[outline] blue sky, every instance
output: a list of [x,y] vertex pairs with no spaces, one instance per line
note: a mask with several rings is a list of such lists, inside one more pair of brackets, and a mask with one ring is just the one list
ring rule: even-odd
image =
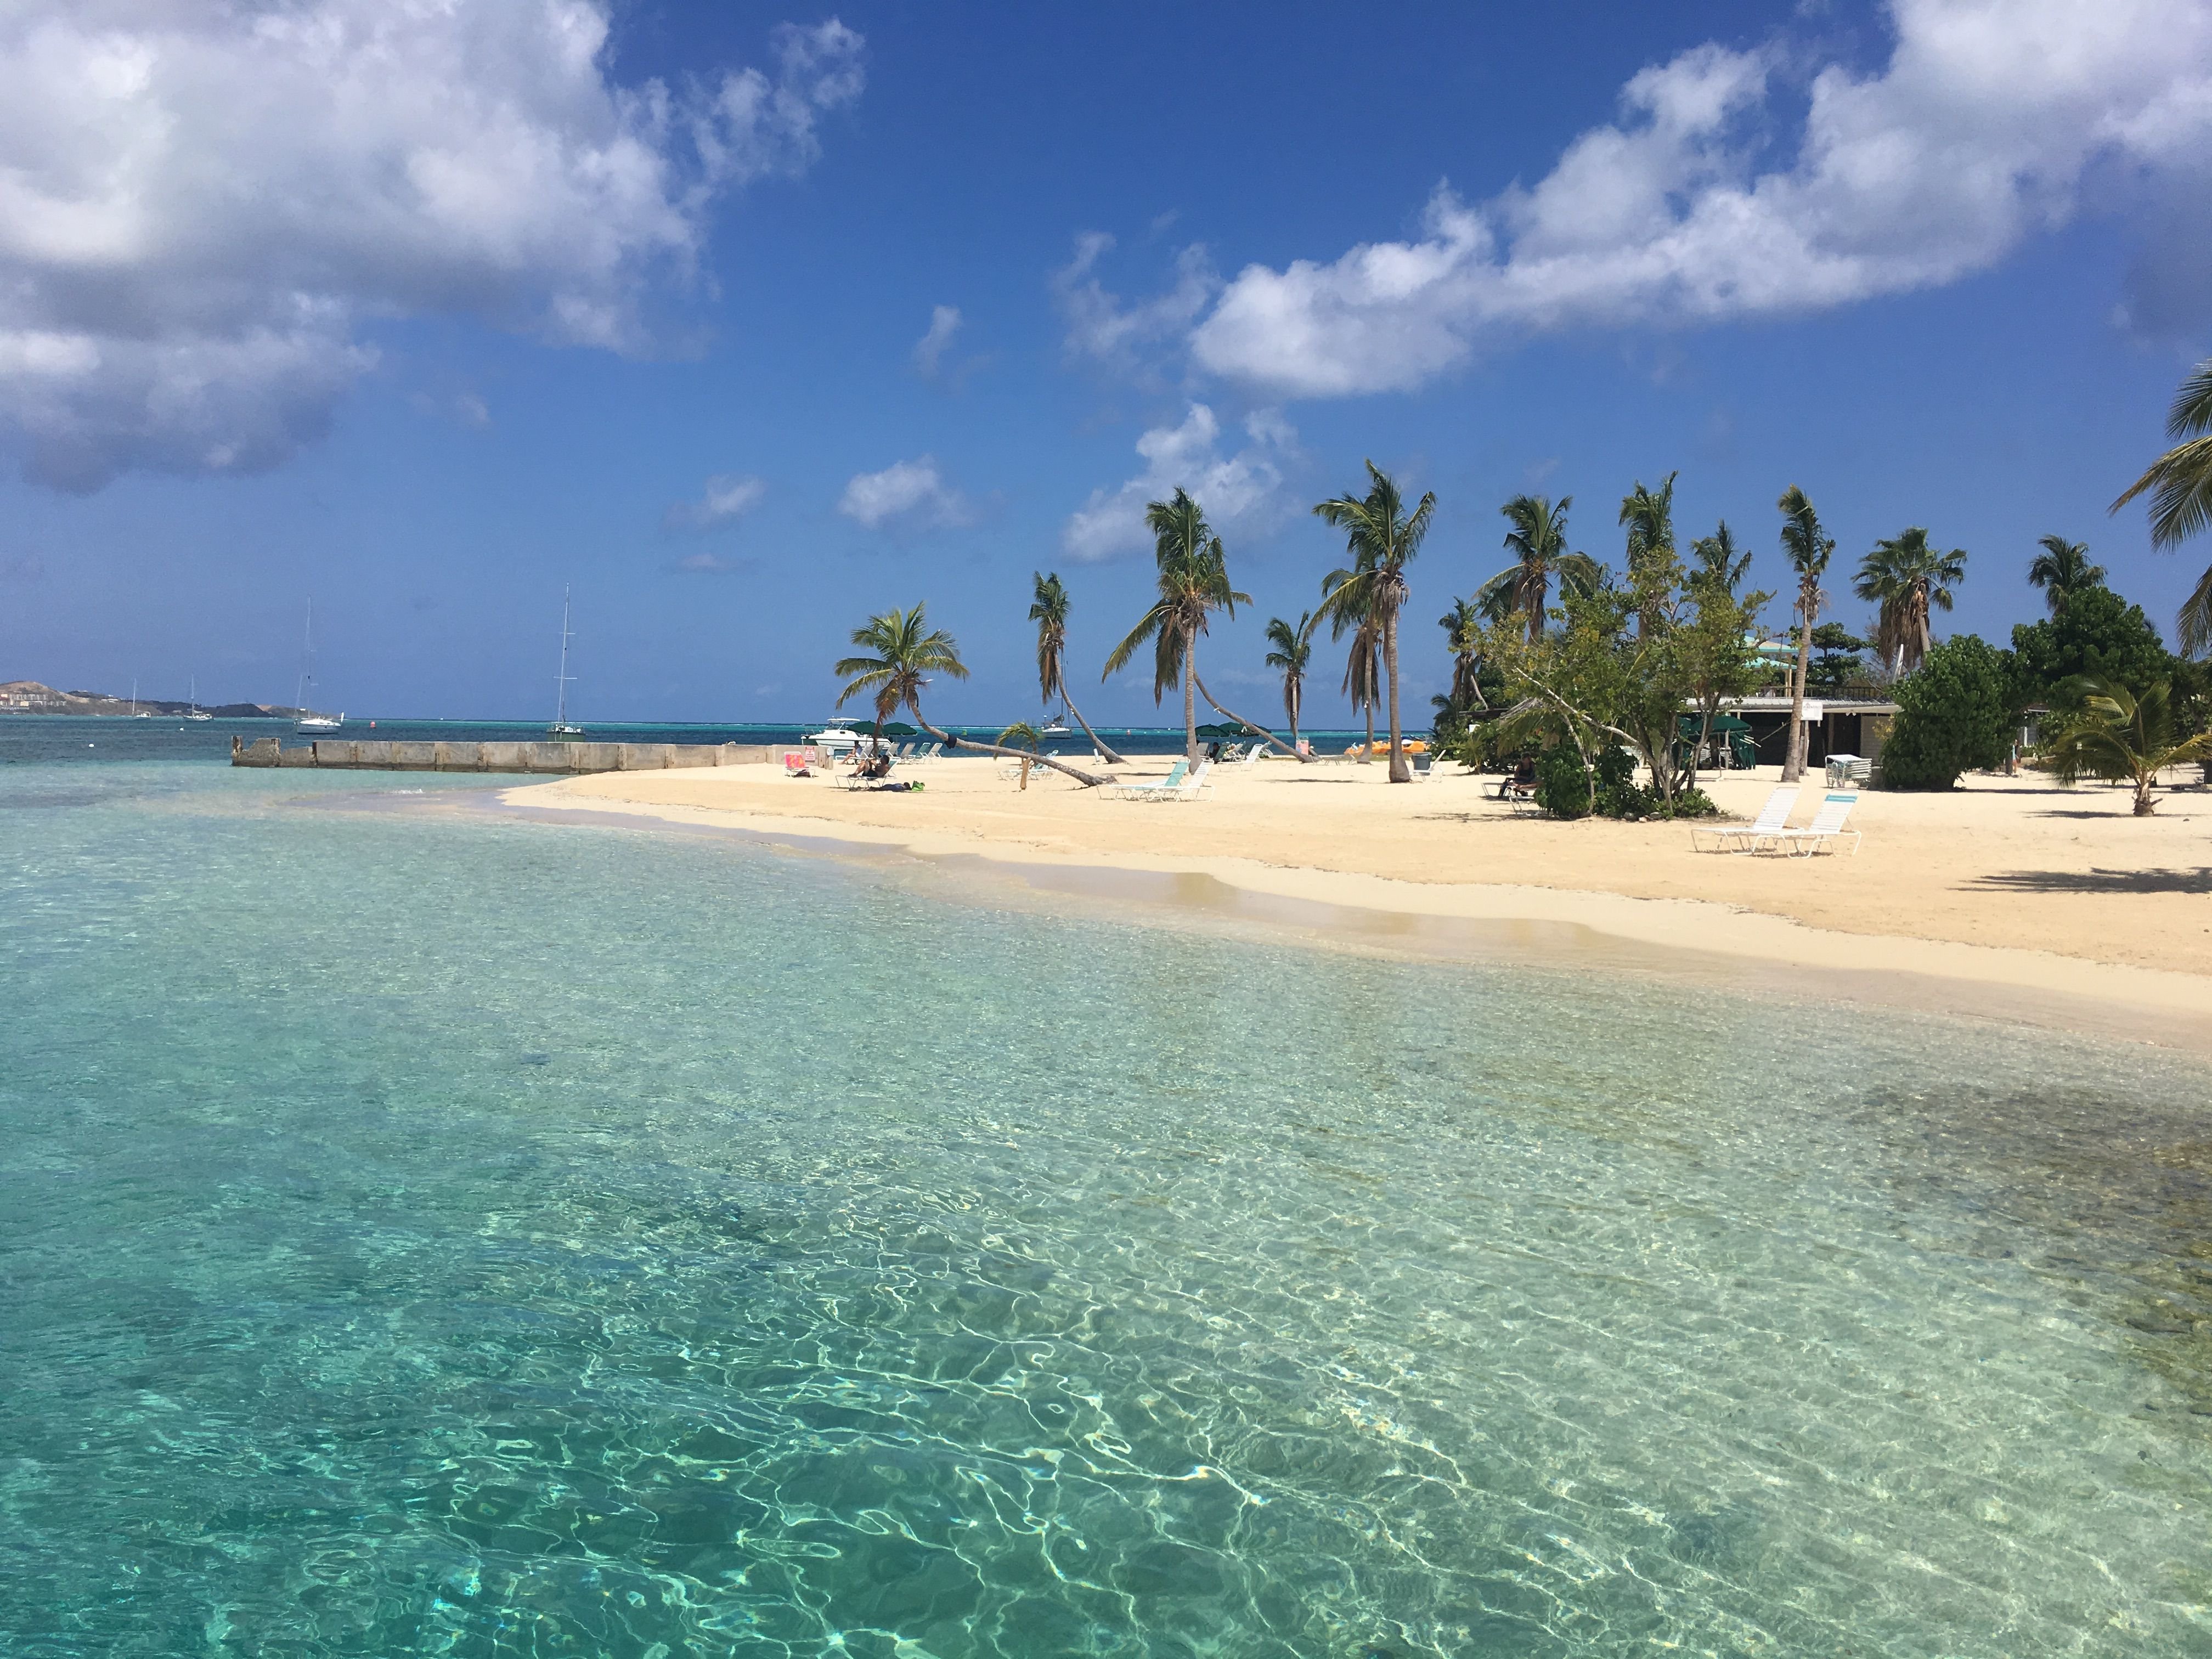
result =
[[[2212,157],[2212,18],[2185,0],[1774,6],[902,8],[462,4],[446,13],[337,0],[275,7],[259,25],[121,1],[20,8],[0,44],[0,676],[205,699],[289,701],[312,595],[325,700],[360,714],[533,717],[549,713],[562,588],[574,588],[583,719],[809,720],[827,712],[846,634],[870,611],[926,599],[975,672],[933,701],[949,720],[1011,720],[1036,706],[1027,592],[1034,568],[1069,582],[1079,688],[1148,601],[1151,562],[1133,526],[1146,497],[1187,482],[1212,511],[1254,605],[1200,648],[1210,684],[1252,714],[1270,708],[1261,624],[1309,607],[1339,548],[1305,508],[1358,483],[1364,456],[1440,499],[1408,615],[1409,707],[1447,677],[1437,614],[1502,564],[1500,502],[1522,489],[1572,495],[1575,544],[1618,562],[1618,498],[1679,468],[1677,526],[1686,538],[1724,515],[1779,588],[1774,497],[1802,483],[1839,539],[1839,566],[1910,524],[1971,556],[1953,627],[1997,638],[2040,608],[2023,574],[2039,534],[2081,538],[2164,626],[2211,549],[2151,555],[2140,515],[2104,509],[2160,446],[2162,410],[2212,324],[2202,206]],[[1082,696],[1094,720],[1158,720],[1133,673]],[[1332,665],[1307,718],[1342,720]]]

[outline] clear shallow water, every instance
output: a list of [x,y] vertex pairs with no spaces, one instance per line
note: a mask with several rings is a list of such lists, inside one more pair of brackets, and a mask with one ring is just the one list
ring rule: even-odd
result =
[[1936,1021],[1777,1008],[1642,981],[1401,964],[938,902],[884,872],[671,836],[333,810],[394,780],[24,764],[0,773],[0,1652],[58,1654],[939,1655],[2205,1654],[2212,1643],[2212,1135],[2204,1067],[2143,1051]]

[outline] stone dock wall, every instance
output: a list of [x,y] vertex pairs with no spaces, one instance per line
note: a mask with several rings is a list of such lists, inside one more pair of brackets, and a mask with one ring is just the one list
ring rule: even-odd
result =
[[562,775],[584,773],[711,767],[770,762],[778,752],[768,745],[591,743],[392,741],[319,738],[302,747],[283,749],[275,736],[250,742],[234,736],[231,758],[233,766]]

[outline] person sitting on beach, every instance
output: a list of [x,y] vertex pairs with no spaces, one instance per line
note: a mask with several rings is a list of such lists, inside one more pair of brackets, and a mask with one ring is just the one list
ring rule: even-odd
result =
[[887,750],[878,748],[866,756],[857,769],[858,775],[867,780],[881,780],[889,777],[892,764],[890,754]]

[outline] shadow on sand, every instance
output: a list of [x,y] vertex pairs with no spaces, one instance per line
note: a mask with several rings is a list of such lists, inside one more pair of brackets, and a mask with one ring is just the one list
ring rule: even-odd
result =
[[2175,894],[2212,895],[2212,866],[2192,870],[2161,870],[2017,871],[1980,877],[1966,885],[2022,892],[2124,894]]

